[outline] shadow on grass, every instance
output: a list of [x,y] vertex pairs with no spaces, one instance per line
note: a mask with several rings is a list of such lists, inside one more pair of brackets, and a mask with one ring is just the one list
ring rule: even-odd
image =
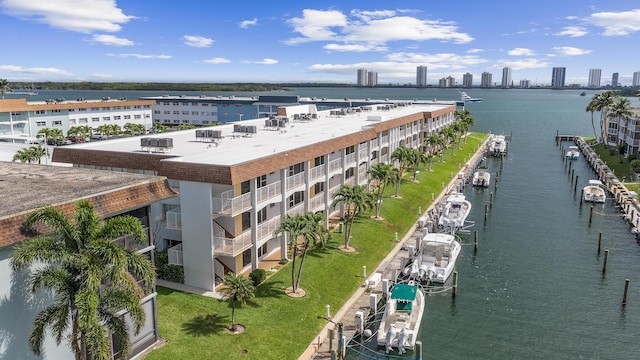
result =
[[198,315],[182,325],[182,329],[186,332],[185,333],[191,336],[205,336],[224,333],[225,329],[230,325],[231,321],[229,316],[214,314],[210,314],[206,315]]

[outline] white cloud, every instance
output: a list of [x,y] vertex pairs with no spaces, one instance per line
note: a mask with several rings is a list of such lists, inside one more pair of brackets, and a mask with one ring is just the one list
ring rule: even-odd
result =
[[580,37],[585,35],[588,34],[586,28],[579,26],[570,26],[568,27],[564,27],[563,30],[553,34],[553,35],[558,36]]
[[207,60],[204,60],[205,63],[214,64],[230,63],[231,61],[228,59],[219,57],[215,57]]
[[130,53],[116,54],[111,53],[106,55],[112,57],[127,58],[148,59],[170,59],[173,57],[169,55],[150,55],[144,54]]
[[29,20],[48,25],[55,28],[84,33],[90,33],[98,31],[107,32],[116,32],[121,30],[121,25],[126,23],[135,18],[134,16],[125,15],[114,0],[53,0],[4,0],[0,4],[6,14],[25,20]]
[[257,24],[258,20],[257,18],[253,18],[252,20],[245,20],[241,22],[240,21],[239,27],[245,29],[249,27]]
[[185,35],[183,38],[184,40],[184,44],[188,46],[200,48],[205,48],[210,46],[214,41],[213,39],[208,38],[200,36],[189,35]]
[[588,54],[592,52],[592,50],[587,50],[574,47],[564,46],[562,47],[553,47],[553,51],[554,49],[558,55],[565,56],[571,56],[584,55]]
[[[397,16],[395,11],[388,10],[368,11],[352,10],[349,17],[340,11],[334,10],[321,11],[323,10],[304,9],[301,17],[294,17],[288,21],[295,31],[299,33],[300,37],[290,38],[284,42],[290,45],[318,41],[330,41],[334,43],[343,43],[343,49],[352,48],[356,51],[362,51],[363,47],[368,47],[375,50],[391,41],[418,41],[437,40],[462,44],[471,42],[474,38],[465,33],[459,32],[457,27],[454,23],[436,20],[425,20],[408,16]],[[359,47],[353,46],[354,44],[363,45]]]
[[515,56],[534,56],[535,54],[533,50],[526,48],[515,48],[507,52],[508,55]]
[[388,50],[388,48],[384,46],[378,46],[374,44],[338,44],[332,43],[324,46],[324,49],[332,51],[353,52],[367,52],[372,51],[383,52]]
[[39,67],[25,68],[21,66],[13,65],[0,65],[0,72],[16,73],[37,74],[42,74],[63,75],[68,76],[72,74],[64,70],[56,68],[48,67]]
[[635,32],[640,31],[640,9],[633,9],[633,10],[618,12],[603,12],[595,13],[586,18],[585,21],[590,24],[595,26],[604,28],[604,32],[603,35],[608,36],[619,36],[628,35]]
[[121,38],[116,37],[112,35],[106,35],[95,35],[91,38],[91,42],[95,42],[100,43],[105,45],[118,46],[132,46],[136,44],[132,41],[127,39]]

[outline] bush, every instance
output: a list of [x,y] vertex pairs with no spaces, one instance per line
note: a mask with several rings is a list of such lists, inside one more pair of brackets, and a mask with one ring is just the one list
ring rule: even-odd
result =
[[252,282],[254,287],[255,287],[262,283],[266,278],[266,271],[263,269],[255,269],[250,273],[249,278],[250,278]]
[[166,250],[156,252],[154,257],[157,277],[164,280],[180,283],[184,283],[184,270],[182,266],[168,264],[168,251]]

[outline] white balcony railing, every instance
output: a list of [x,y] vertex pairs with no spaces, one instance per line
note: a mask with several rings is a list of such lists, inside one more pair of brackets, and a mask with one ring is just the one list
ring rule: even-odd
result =
[[286,183],[287,189],[288,191],[296,188],[305,184],[305,172],[301,172],[288,177],[287,176]]
[[[251,208],[251,196],[250,192],[233,198],[223,197],[225,196],[213,198],[213,207],[212,211],[215,213],[228,215],[233,216],[248,210]],[[225,195],[226,193],[221,194]]]
[[271,184],[261,187],[257,189],[257,202],[260,203],[267,201],[277,196],[281,195],[281,183],[282,182],[278,181]]
[[281,224],[281,217],[276,217],[262,223],[257,226],[256,230],[257,242],[265,238],[272,238],[275,231]]
[[214,237],[214,244],[215,254],[234,256],[239,254],[252,246],[251,234],[250,230],[244,232],[238,236],[234,238]]
[[181,223],[181,211],[180,207],[177,207],[166,212],[166,217],[167,223],[166,227],[172,229],[180,230],[182,226]]
[[168,249],[168,263],[171,265],[175,265],[182,266],[183,264],[183,257],[182,244],[178,244],[178,245],[172,247]]
[[325,170],[326,166],[324,164],[322,165],[316,166],[311,169],[310,172],[311,170],[310,176],[311,174],[311,180],[315,180],[319,178],[323,177],[326,175],[326,171]]

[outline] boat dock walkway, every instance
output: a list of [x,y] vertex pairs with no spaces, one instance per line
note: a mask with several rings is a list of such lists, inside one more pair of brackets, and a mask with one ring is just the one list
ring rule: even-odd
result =
[[[299,358],[299,360],[318,359],[332,359],[332,354],[338,351],[338,330],[337,326],[340,322],[343,326],[343,334],[346,339],[346,345],[356,335],[355,320],[357,312],[363,312],[365,319],[372,313],[372,302],[379,302],[384,295],[383,288],[384,279],[395,280],[394,275],[399,274],[413,255],[411,251],[416,248],[417,241],[423,236],[423,219],[429,219],[431,214],[435,213],[448,194],[453,191],[461,192],[467,184],[473,173],[486,154],[489,135],[476,152],[465,164],[438,196],[424,212],[418,220],[407,232],[373,272],[366,274],[362,284],[353,295],[335,314],[331,314],[326,326],[321,331],[313,342]],[[367,286],[370,280],[375,286]],[[377,298],[372,301],[372,296]]]

